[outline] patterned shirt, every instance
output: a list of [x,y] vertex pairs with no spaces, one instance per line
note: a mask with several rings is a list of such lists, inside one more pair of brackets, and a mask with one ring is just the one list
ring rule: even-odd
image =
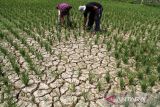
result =
[[61,3],[57,5],[56,8],[62,11],[67,10],[72,8],[72,6],[66,3]]

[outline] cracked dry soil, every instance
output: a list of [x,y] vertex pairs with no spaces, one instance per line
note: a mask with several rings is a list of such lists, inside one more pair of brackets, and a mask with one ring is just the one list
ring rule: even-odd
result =
[[[32,72],[29,73],[29,82],[28,86],[24,86],[19,77],[13,72],[6,72],[8,71],[12,71],[9,66],[11,66],[7,59],[2,59],[5,64],[3,68],[8,76],[9,79],[14,86],[13,95],[16,102],[18,106],[23,107],[105,107],[109,106],[107,102],[104,98],[105,98],[107,94],[115,92],[121,93],[121,92],[119,88],[117,79],[116,75],[118,68],[116,68],[116,63],[115,58],[111,54],[113,53],[107,51],[105,45],[101,44],[102,45],[94,45],[94,43],[91,45],[86,44],[85,38],[79,38],[77,41],[73,40],[57,44],[57,45],[53,46],[54,54],[50,54],[46,52],[43,52],[43,57],[44,57],[43,61],[39,62],[34,61],[39,67],[42,72],[41,76],[39,77]],[[108,71],[111,76],[111,79],[109,83],[106,83],[105,76]],[[31,39],[27,40],[33,45],[37,44]],[[122,93],[127,93],[132,89],[127,88]],[[19,59],[21,63],[25,64],[23,59]],[[138,93],[139,87],[135,89]],[[24,65],[24,69],[25,67],[28,65]]]

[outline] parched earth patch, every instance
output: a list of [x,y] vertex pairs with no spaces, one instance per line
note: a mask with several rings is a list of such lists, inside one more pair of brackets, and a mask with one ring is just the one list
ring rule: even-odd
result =
[[[120,94],[125,96],[129,93],[134,93],[134,95],[141,95],[145,96],[147,102],[148,96],[152,99],[151,95],[142,93],[141,88],[138,84],[132,87],[128,85],[128,81],[129,80],[125,79],[125,90],[121,90],[120,82],[118,76],[117,78],[118,73],[121,69],[117,67],[116,59],[114,57],[112,51],[108,52],[106,49],[106,45],[103,44],[99,45],[95,45],[91,39],[86,40],[85,38],[79,37],[77,41],[73,40],[58,43],[52,47],[53,54],[44,51],[42,55],[43,55],[43,60],[39,62],[37,60],[33,60],[36,65],[41,73],[37,76],[33,71],[28,73],[29,81],[26,87],[21,80],[22,80],[10,67],[10,63],[7,58],[2,58],[2,62],[3,66],[2,68],[13,86],[13,92],[12,90],[13,97],[18,106],[23,107],[107,107],[114,102],[106,101],[107,97]],[[134,61],[131,60],[129,65],[122,64],[122,67],[129,69],[134,72],[134,66]],[[22,63],[22,69],[26,69],[27,64],[25,64],[24,59],[19,57],[19,62]],[[130,105],[133,106],[142,106],[144,102],[135,102]],[[152,87],[152,91],[159,94],[158,83],[157,86]],[[35,45],[37,43],[31,38],[27,40],[31,45]],[[1,43],[5,48],[9,47],[9,44]],[[11,53],[14,49],[11,47]],[[43,48],[39,51],[43,52]],[[88,46],[88,43],[93,44]],[[3,88],[0,92],[3,93]],[[33,55],[31,58],[35,58]],[[6,102],[2,103],[5,104]]]

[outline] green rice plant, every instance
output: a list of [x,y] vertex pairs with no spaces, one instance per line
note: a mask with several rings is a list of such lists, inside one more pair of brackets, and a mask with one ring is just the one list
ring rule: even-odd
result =
[[117,76],[121,78],[122,77],[125,75],[123,70],[121,70],[117,72]]
[[58,27],[56,29],[57,32],[56,35],[59,42],[61,41],[60,29],[62,28]]
[[95,76],[95,74],[90,71],[88,75],[89,76],[88,79],[90,84],[93,84]]
[[14,70],[17,74],[18,76],[20,73],[20,68],[16,61],[15,57],[14,57],[10,55],[8,57]]
[[44,42],[44,44],[46,51],[51,52],[51,47],[48,42]]
[[109,73],[108,71],[105,75],[105,79],[107,83],[109,83],[111,78]]
[[62,54],[58,54],[59,61],[60,60],[62,59]]
[[89,99],[88,96],[88,92],[83,91],[82,94],[83,97],[86,103]]
[[106,44],[107,50],[110,51],[111,51],[112,45],[111,46],[111,41],[107,41]]
[[53,40],[51,36],[49,40],[48,40],[51,46],[53,45]]
[[2,64],[0,64],[0,76],[4,76],[4,74],[2,68]]
[[34,63],[33,65],[29,65],[30,69],[33,70],[36,75],[40,77],[42,73],[36,66]]
[[68,41],[68,35],[66,27],[64,32],[65,38],[65,40]]
[[96,88],[97,88],[99,92],[103,90],[102,84],[101,81],[98,81],[97,86],[96,84]]
[[116,50],[114,53],[116,59],[118,60],[120,57],[119,52]]
[[37,52],[36,51],[36,56],[38,59],[39,60],[43,60],[43,57],[41,53]]
[[123,78],[120,78],[120,89],[123,90],[125,89],[125,83]]
[[[14,70],[17,73],[18,76],[20,74],[20,68],[19,65],[17,64],[15,57],[14,57],[10,53],[8,53],[8,51],[6,49],[0,46],[0,51],[5,54],[4,55],[7,55],[8,58],[9,58],[11,64]],[[8,54],[8,55],[7,55]]]
[[128,49],[125,49],[125,52],[122,58],[123,62],[126,64],[128,64],[129,57],[128,53]]
[[160,64],[159,63],[157,67],[157,71],[160,75]]
[[19,49],[19,45],[17,43],[13,43],[14,48],[17,50]]
[[141,67],[141,63],[140,62],[136,62],[135,64],[136,70],[137,72]]
[[120,68],[121,64],[121,60],[117,60],[116,63],[116,67],[119,68]]
[[90,40],[89,45],[89,53],[91,56],[92,52],[92,42]]
[[136,56],[135,55],[135,50],[133,46],[131,46],[130,49],[130,57]]
[[130,105],[128,100],[124,102],[124,107],[129,107],[129,105]]
[[26,56],[26,53],[24,49],[23,48],[19,48],[21,49],[19,50],[21,55],[24,57]]
[[149,66],[147,66],[145,71],[147,75],[151,74],[152,70],[151,72],[151,67]]
[[29,68],[35,72],[35,74],[40,76],[41,72],[37,69],[37,67],[33,62],[28,53],[26,53],[25,57],[24,57],[29,66]]
[[158,56],[157,57],[157,63],[160,63],[160,55]]
[[141,80],[143,80],[144,76],[144,75],[143,71],[138,71],[137,74],[137,78]]
[[98,45],[98,43],[100,35],[98,32],[96,36],[94,43],[95,41],[95,45]]
[[0,50],[4,55],[5,57],[8,53],[9,52],[5,49],[0,45]]
[[76,85],[73,83],[71,83],[69,88],[71,92],[76,92]]
[[75,29],[73,32],[74,32],[74,37],[77,42],[78,36],[78,31],[77,33]]
[[[40,42],[39,41],[41,48],[44,46],[44,43],[41,39]],[[47,49],[47,44],[46,47]]]
[[27,72],[26,71],[22,73],[22,75],[21,79],[24,85],[27,86],[29,82],[29,76]]
[[20,67],[16,64],[14,64],[12,65],[14,69],[18,76],[20,73]]
[[82,73],[80,69],[78,71],[78,79],[82,74]]
[[154,86],[157,79],[156,75],[153,74],[149,76],[148,81],[149,85],[152,87]]
[[143,79],[144,80],[140,81],[140,84],[142,92],[146,93],[147,91],[148,83],[147,85],[147,80]]
[[27,46],[27,47],[32,54],[35,54],[36,52],[36,51],[33,47],[29,46]]
[[33,63],[29,55],[26,53],[24,57],[27,63],[28,61],[29,65],[32,65]]
[[22,37],[21,40],[22,44],[27,45],[27,43],[26,38]]
[[128,75],[129,85],[134,85],[134,81],[135,75],[133,73],[129,73]]
[[143,55],[141,56],[142,58],[142,63],[144,66],[148,64],[150,61],[148,60],[150,60],[148,56]]
[[134,97],[135,97],[135,94],[136,90],[134,86],[132,87],[131,88],[131,96]]
[[103,42],[101,43],[105,44],[106,42],[107,35],[105,33],[103,36]]
[[3,39],[4,39],[4,35],[1,31],[0,33],[0,38]]
[[8,78],[6,77],[2,80],[4,84],[4,87],[3,85],[4,91],[3,89],[5,96],[4,101],[6,102],[6,106],[9,107],[17,107],[16,104],[17,103],[13,100],[13,96],[11,92],[12,91],[12,87],[11,83],[10,83]]

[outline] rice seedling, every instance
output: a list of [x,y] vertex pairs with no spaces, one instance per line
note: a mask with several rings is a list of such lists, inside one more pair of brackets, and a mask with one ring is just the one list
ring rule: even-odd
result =
[[144,78],[141,82],[140,80],[141,89],[145,94],[147,91],[148,84],[146,80]]
[[94,43],[95,41],[95,45],[98,45],[98,43],[100,35],[98,32],[96,36]]
[[151,87],[153,87],[154,86],[157,79],[156,75],[153,74],[149,76],[148,82]]
[[107,83],[109,83],[111,78],[109,73],[108,71],[105,75],[105,79]]
[[51,47],[48,42],[44,42],[44,46],[46,50],[46,51],[51,52]]
[[160,63],[157,67],[157,71],[160,75]]
[[4,55],[5,57],[8,53],[8,51],[4,48],[0,46],[0,50]]
[[[18,76],[20,73],[20,68],[16,61],[16,59],[10,52],[9,54],[8,52],[5,48],[1,47],[0,48],[1,52],[5,54],[3,55],[7,55],[7,56],[9,59],[12,66],[14,70],[17,74]],[[6,54],[7,52],[8,54]]]
[[142,71],[138,71],[137,74],[137,78],[141,80],[143,80],[144,76],[144,73]]
[[76,85],[73,83],[71,83],[69,88],[71,92],[75,92],[76,90]]
[[26,53],[24,49],[22,48],[20,48],[20,52],[23,57],[27,56],[26,55]]
[[110,51],[112,47],[111,43],[112,42],[108,41],[106,43],[107,50]]
[[24,85],[27,86],[29,82],[29,76],[27,72],[26,71],[22,73],[22,75],[21,79]]
[[115,54],[115,58],[118,60],[120,57],[119,52],[116,50],[114,54]]
[[92,84],[93,84],[95,76],[95,74],[91,72],[89,72],[88,77],[89,83]]
[[82,74],[82,73],[80,69],[78,71],[78,79]]
[[124,106],[125,107],[129,107],[129,101],[125,101]]
[[151,74],[152,70],[151,72],[151,67],[149,66],[147,66],[145,71],[147,75]]
[[135,84],[134,80],[135,76],[133,73],[129,73],[128,75],[129,85],[134,85]]
[[4,35],[1,31],[0,33],[0,38],[3,39],[4,39]]
[[121,60],[117,60],[116,63],[116,67],[119,68],[120,68],[121,64]]
[[121,78],[122,77],[125,75],[123,70],[121,70],[117,72],[117,76]]
[[125,83],[123,78],[120,78],[120,89],[123,90],[125,89]]
[[86,103],[89,99],[88,98],[88,92],[83,91],[82,94],[83,97]]
[[96,87],[97,87],[97,88],[99,92],[103,90],[102,84],[101,80],[99,80]]
[[158,56],[157,57],[157,63],[160,63],[160,55]]

